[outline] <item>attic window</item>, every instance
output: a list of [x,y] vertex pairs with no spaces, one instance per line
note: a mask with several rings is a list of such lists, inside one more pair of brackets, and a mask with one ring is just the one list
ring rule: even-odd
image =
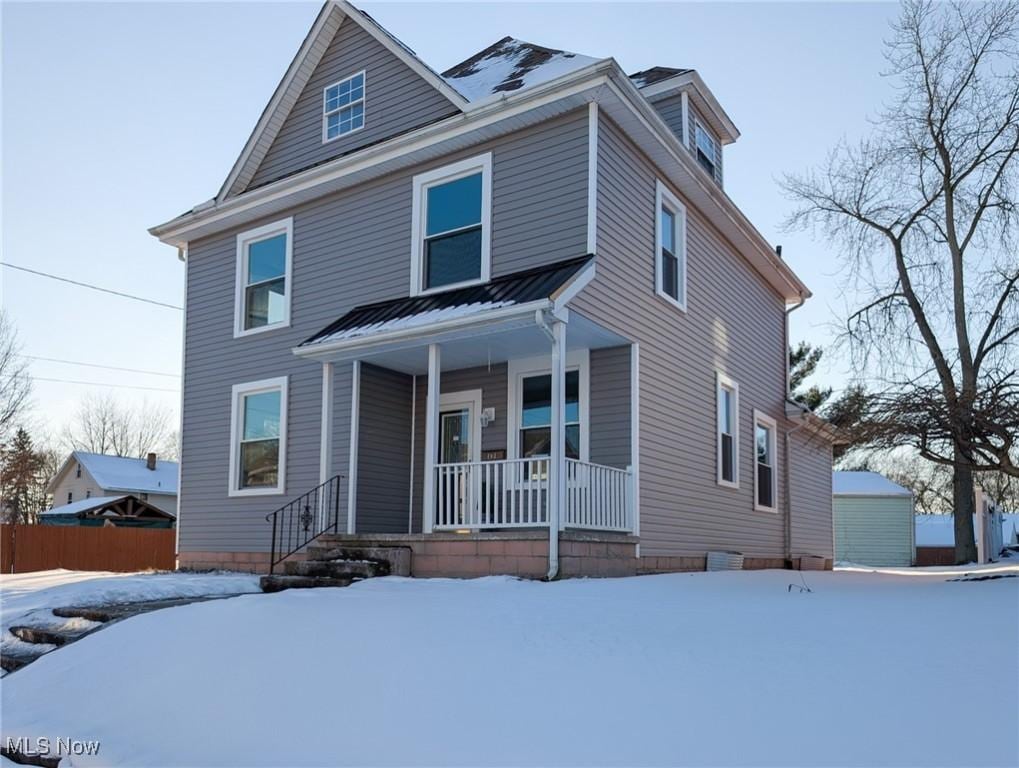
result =
[[324,89],[323,104],[323,142],[327,142],[356,131],[364,127],[365,87],[365,72],[362,71]]
[[718,169],[719,149],[718,142],[703,127],[698,120],[695,124],[695,151],[697,159],[713,178],[719,179]]

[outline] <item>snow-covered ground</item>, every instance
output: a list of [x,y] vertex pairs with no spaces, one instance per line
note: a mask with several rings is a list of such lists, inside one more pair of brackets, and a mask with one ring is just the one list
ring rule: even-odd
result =
[[24,645],[7,630],[16,625],[43,626],[68,630],[85,630],[96,624],[80,619],[59,619],[51,613],[51,608],[71,606],[94,606],[175,598],[258,592],[258,577],[246,574],[137,573],[133,574],[58,570],[0,575],[0,649],[15,651]]
[[544,583],[492,578],[471,581],[376,578],[345,589],[299,590],[200,603],[132,617],[45,657],[2,681],[3,736],[100,739],[99,756],[75,759],[75,765],[189,766],[410,765],[1018,765],[1019,752],[1019,578],[950,583],[951,576],[763,571],[689,574]]

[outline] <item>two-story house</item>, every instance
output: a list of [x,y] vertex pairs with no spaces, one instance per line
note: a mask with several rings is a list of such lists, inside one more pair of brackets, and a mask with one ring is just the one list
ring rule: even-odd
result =
[[660,67],[628,76],[612,58],[597,59],[505,38],[440,75],[362,11],[330,0],[321,12],[216,197],[150,231],[178,250],[187,267],[179,557],[180,566],[264,569],[323,533],[411,547],[414,575],[511,573],[545,576],[703,569],[708,551],[740,551],[748,568],[831,563],[831,431],[787,398],[787,315],[810,292],[723,191],[723,149],[739,132],[696,71]]

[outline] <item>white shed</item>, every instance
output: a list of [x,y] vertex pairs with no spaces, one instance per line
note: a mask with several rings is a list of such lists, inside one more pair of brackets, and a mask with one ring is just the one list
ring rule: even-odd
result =
[[864,471],[838,471],[833,473],[833,516],[836,560],[875,566],[911,566],[915,559],[915,548],[912,492],[877,473]]

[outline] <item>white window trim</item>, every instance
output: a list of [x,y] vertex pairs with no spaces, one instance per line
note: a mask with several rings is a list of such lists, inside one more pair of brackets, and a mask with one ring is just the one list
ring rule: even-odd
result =
[[[506,453],[509,460],[520,458],[519,440],[522,391],[521,381],[525,377],[544,374],[551,374],[551,355],[508,361],[507,380],[507,406]],[[581,435],[580,460],[586,462],[590,461],[590,420],[589,416],[590,404],[590,359],[589,350],[581,349],[567,353],[566,371],[579,370],[578,386],[580,427]]]
[[[718,485],[738,490],[740,477],[739,463],[740,453],[739,449],[740,437],[739,421],[740,411],[740,396],[738,383],[720,371],[716,371],[715,427],[716,431],[716,480]],[[733,423],[732,427],[733,449],[733,481],[724,480],[722,476],[722,433],[718,425],[722,391],[724,387],[731,390],[733,394]]]
[[[779,473],[777,443],[777,422],[769,416],[755,409],[753,415],[753,424],[752,443],[754,447],[754,494],[753,501],[755,511],[769,512],[774,513],[778,511],[779,486]],[[758,425],[770,428],[771,440],[770,451],[772,458],[773,484],[773,506],[763,506],[758,503],[758,471],[759,465],[756,454],[756,430]]]
[[[233,385],[232,391],[231,423],[230,436],[230,462],[228,488],[228,495],[232,497],[279,495],[285,494],[288,394],[288,377],[284,376]],[[243,417],[241,406],[244,396],[276,390],[280,391],[280,420],[278,484],[272,487],[240,488],[240,454],[239,449]]]
[[[322,113],[322,143],[326,144],[351,135],[364,129],[367,121],[367,83],[366,70],[363,69],[324,87],[322,101],[323,108]],[[326,111],[327,91],[358,76],[362,76],[363,90],[362,98],[330,112]],[[362,125],[347,132],[338,134],[332,138],[328,137],[328,119],[330,115],[359,103],[363,105],[363,112]]]
[[[655,274],[655,290],[657,295],[674,306],[685,312],[687,308],[687,214],[685,205],[660,180],[656,180],[655,216],[655,243],[654,252]],[[661,223],[661,210],[664,206],[670,208],[675,216],[677,229],[676,236],[676,252],[680,282],[680,296],[676,300],[665,291],[663,286],[664,272],[662,260],[662,245],[663,235]]]
[[[293,218],[289,217],[257,228],[239,233],[236,237],[235,300],[234,325],[234,338],[249,336],[290,326],[293,285],[292,280]],[[285,263],[285,286],[283,320],[255,328],[244,329],[245,308],[245,290],[247,286],[247,247],[252,243],[275,236],[281,234],[286,234]]]
[[[491,275],[491,242],[492,156],[490,152],[413,176],[412,232],[410,296],[424,295],[489,282]],[[430,187],[477,173],[480,169],[482,173],[481,224],[482,228],[481,249],[481,273],[478,279],[427,289],[423,288],[424,272],[423,268],[426,213],[426,193]]]

